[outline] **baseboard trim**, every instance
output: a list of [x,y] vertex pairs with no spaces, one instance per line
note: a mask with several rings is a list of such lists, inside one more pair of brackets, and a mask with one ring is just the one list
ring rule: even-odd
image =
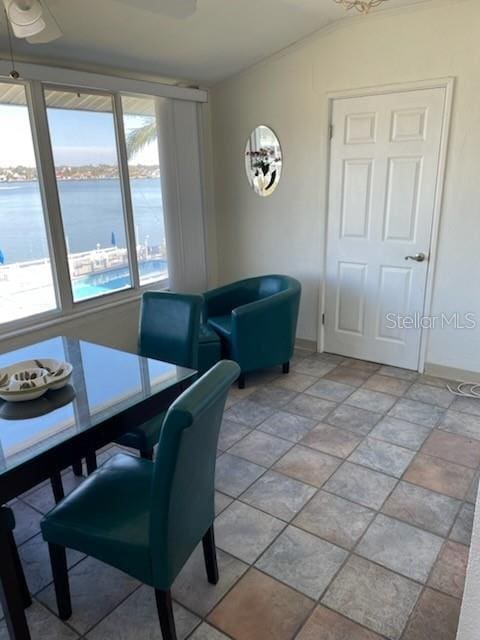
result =
[[295,346],[300,349],[312,351],[316,352],[317,350],[317,345],[316,341],[307,339],[300,338],[296,338],[295,342]]
[[456,381],[480,383],[480,372],[465,370],[432,363],[425,363],[425,373],[438,377]]
[[[480,383],[480,372],[467,370],[431,363],[426,363],[424,372],[429,375],[453,381]],[[295,347],[299,349],[317,352],[317,345],[316,341],[302,338],[296,338],[295,343]]]

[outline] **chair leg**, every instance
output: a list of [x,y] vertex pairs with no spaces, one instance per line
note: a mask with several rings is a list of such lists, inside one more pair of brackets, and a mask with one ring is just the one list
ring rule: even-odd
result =
[[30,636],[24,610],[25,602],[22,586],[19,582],[16,561],[12,554],[12,540],[15,547],[11,532],[0,524],[0,547],[2,550],[2,556],[0,564],[0,603],[2,606],[8,632],[10,638],[21,640],[30,640]]
[[97,462],[96,455],[95,451],[88,453],[85,458],[86,462],[87,471],[87,475],[89,475],[93,473],[97,468]]
[[284,363],[283,362],[282,369],[282,373],[284,374],[288,374],[290,370],[290,363],[288,362]]
[[153,460],[154,451],[153,449],[149,449],[147,450],[141,450],[140,452],[140,456],[142,459],[149,460]]
[[7,534],[9,542],[10,549],[12,560],[16,570],[18,584],[22,593],[25,609],[32,605],[32,601],[28,586],[18,552],[18,551],[13,534],[10,530]]
[[83,474],[82,460],[80,459],[73,463],[72,468],[73,472],[76,477],[81,477]]
[[217,584],[219,579],[218,565],[215,544],[214,529],[213,524],[202,538],[203,549],[205,564],[208,581],[211,584]]
[[70,618],[72,614],[71,600],[67,566],[66,551],[64,547],[55,544],[49,543],[49,551],[52,569],[59,619],[66,620]]
[[244,389],[245,387],[245,374],[241,373],[238,379],[238,388],[240,389]]
[[59,472],[52,475],[50,479],[51,484],[54,497],[56,503],[58,504],[64,497],[64,492],[61,473]]
[[163,640],[177,640],[177,638],[173,613],[172,603],[170,590],[166,591],[155,589],[155,595],[159,619]]

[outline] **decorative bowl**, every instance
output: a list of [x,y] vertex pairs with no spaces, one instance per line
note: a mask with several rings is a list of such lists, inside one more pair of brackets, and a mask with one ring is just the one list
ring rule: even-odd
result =
[[0,399],[10,402],[21,402],[40,398],[48,389],[57,390],[67,385],[70,380],[73,368],[71,364],[52,359],[39,359],[24,361],[11,365],[0,370]]

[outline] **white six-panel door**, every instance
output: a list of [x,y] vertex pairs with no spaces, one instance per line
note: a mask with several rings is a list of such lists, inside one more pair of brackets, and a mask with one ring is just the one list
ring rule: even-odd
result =
[[[442,131],[446,90],[438,88],[343,99],[333,101],[327,246],[324,347],[326,351],[413,369],[418,367],[421,330],[415,327],[407,329],[397,326],[397,316],[417,318],[423,314]],[[405,260],[406,256],[413,256],[424,253],[425,261]]]

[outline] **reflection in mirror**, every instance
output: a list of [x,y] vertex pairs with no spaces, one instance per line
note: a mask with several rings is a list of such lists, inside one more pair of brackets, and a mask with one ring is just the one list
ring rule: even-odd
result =
[[251,186],[258,195],[263,196],[271,195],[275,189],[279,181],[282,168],[282,153],[279,141],[275,133],[268,127],[264,125],[260,125],[253,130],[247,142],[245,152],[245,165],[247,177]]

